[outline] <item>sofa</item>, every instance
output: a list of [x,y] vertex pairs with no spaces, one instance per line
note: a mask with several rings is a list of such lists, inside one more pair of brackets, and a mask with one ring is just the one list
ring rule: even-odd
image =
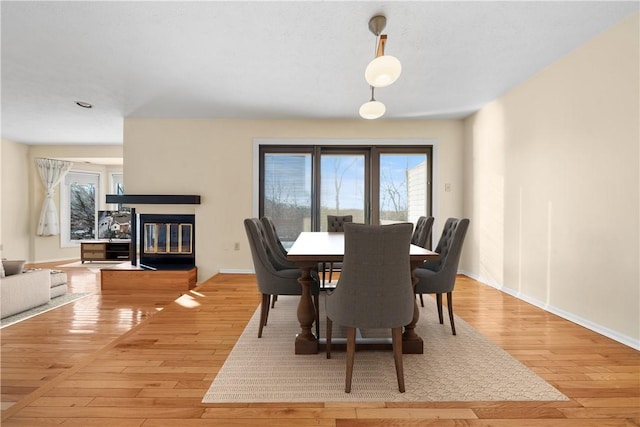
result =
[[24,261],[3,260],[0,264],[0,318],[4,318],[41,305],[48,303],[51,298],[65,294],[67,289],[66,284],[67,280],[66,273],[47,269],[39,269],[23,271]]
[[65,295],[67,291],[67,275],[65,272],[56,270],[50,270],[50,274],[51,298],[55,298],[59,296]]

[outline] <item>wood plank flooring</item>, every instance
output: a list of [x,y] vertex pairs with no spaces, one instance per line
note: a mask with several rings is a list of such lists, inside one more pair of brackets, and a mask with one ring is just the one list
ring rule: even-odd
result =
[[571,398],[569,402],[476,402],[354,403],[201,404],[202,398],[260,301],[253,275],[218,275],[183,295],[176,292],[138,293],[127,291],[100,291],[99,271],[90,265],[85,268],[67,268],[69,292],[97,292],[90,296],[1,330],[1,356],[2,426],[102,426],[135,427],[266,426],[324,426],[347,427],[406,426],[531,427],[640,426],[640,356],[639,352],[532,306],[464,276],[459,276],[454,295],[454,312]]

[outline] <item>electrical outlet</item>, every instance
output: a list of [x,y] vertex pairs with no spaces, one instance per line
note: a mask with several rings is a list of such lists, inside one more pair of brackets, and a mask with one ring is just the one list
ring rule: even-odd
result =
[[241,243],[238,242],[234,243],[234,249],[235,251],[239,251],[240,249],[240,244]]
[[444,188],[445,192],[451,192],[451,184],[449,183],[445,183]]

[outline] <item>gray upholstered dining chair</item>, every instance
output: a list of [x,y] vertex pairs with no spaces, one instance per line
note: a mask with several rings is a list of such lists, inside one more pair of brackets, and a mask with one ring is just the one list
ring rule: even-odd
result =
[[425,262],[421,267],[416,269],[414,273],[418,281],[415,287],[415,293],[419,294],[422,306],[424,306],[422,294],[436,294],[436,301],[440,325],[443,324],[442,299],[442,294],[446,293],[449,317],[453,335],[456,335],[453,311],[452,293],[455,285],[456,276],[465,236],[469,225],[469,219],[448,218],[446,222],[439,242],[435,250],[440,256],[439,260]]
[[[295,262],[289,261],[287,258],[287,252],[278,236],[273,220],[269,217],[264,217],[260,218],[265,238],[270,246],[274,259],[274,263],[279,269],[298,268]],[[272,296],[271,308],[274,308],[277,299],[277,295]],[[317,269],[314,269],[314,275],[317,275]]]
[[413,225],[409,223],[387,225],[345,224],[345,247],[343,269],[335,289],[327,292],[325,303],[327,319],[326,344],[327,358],[331,357],[332,326],[334,322],[347,328],[347,361],[345,387],[345,392],[350,393],[355,353],[355,328],[371,329],[390,328],[392,332],[392,342],[399,392],[405,392],[402,352],[402,328],[412,321],[414,309],[414,297],[410,267],[409,249]]
[[[344,224],[353,222],[353,215],[327,215],[327,232],[344,232]],[[342,263],[331,262],[329,265],[329,282],[333,281],[332,280],[332,275],[334,271],[340,271]],[[323,263],[322,268],[322,284],[324,287],[325,281],[326,264]]]
[[[262,295],[260,323],[257,337],[261,339],[263,328],[267,323],[270,306],[271,298],[280,295],[302,295],[302,287],[298,280],[301,275],[301,270],[297,268],[282,268],[273,262],[274,257],[262,229],[262,223],[256,218],[248,218],[244,220],[244,225],[252,255],[258,288]],[[316,279],[315,284],[311,290],[316,308],[316,335],[319,335],[318,299],[319,287]],[[292,322],[297,321],[292,318]]]
[[430,239],[433,225],[434,221],[434,217],[428,217],[422,216],[418,218],[412,237],[411,243],[420,247],[430,249]]
[[260,219],[266,239],[278,264],[287,268],[297,268],[296,264],[287,259],[287,252],[278,236],[273,220],[269,217],[265,217],[260,218]]

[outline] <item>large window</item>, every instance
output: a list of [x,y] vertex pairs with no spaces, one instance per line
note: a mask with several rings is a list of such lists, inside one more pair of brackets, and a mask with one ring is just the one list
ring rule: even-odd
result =
[[271,217],[284,244],[291,244],[301,231],[325,231],[327,227],[326,215],[353,215],[354,222],[380,224],[399,222],[416,222],[419,217],[431,215],[432,146],[291,146],[261,145],[259,151],[259,215]]
[[273,219],[281,239],[287,243],[292,243],[302,230],[311,230],[312,212],[312,153],[307,150],[282,150],[275,147],[268,151],[263,152],[260,159],[261,169],[261,189],[260,206],[261,216],[268,216]]
[[96,218],[98,206],[100,182],[100,175],[97,173],[70,171],[66,176],[63,185],[61,185],[60,207],[61,217],[61,246],[66,247],[79,245],[80,241],[94,239],[96,236]]

